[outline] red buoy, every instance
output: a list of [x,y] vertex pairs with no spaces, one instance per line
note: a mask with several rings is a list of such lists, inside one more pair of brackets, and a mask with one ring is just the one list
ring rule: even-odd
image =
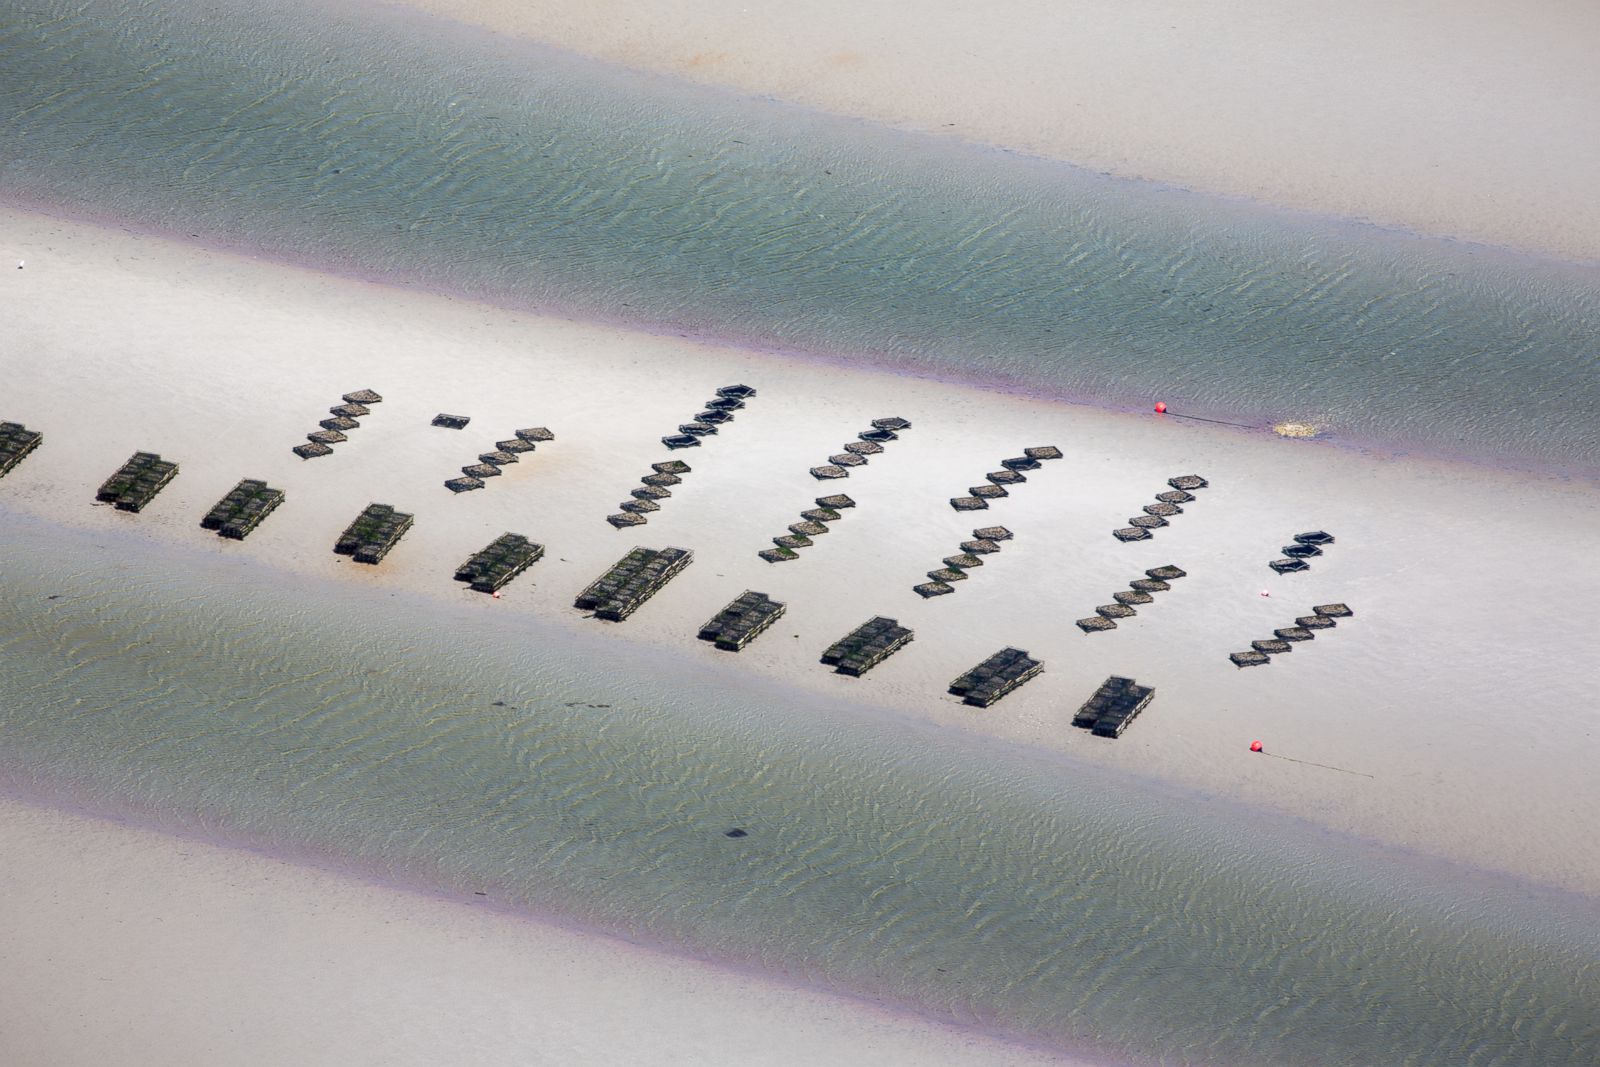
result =
[[1163,402],[1157,402],[1154,408],[1156,413],[1166,413],[1167,409],[1167,405]]
[[1263,746],[1261,741],[1256,740],[1251,742],[1249,748],[1251,752],[1258,753],[1263,752]]

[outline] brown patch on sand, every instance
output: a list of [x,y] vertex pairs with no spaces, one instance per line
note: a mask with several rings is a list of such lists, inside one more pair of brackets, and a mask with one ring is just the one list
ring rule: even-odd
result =
[[693,69],[721,65],[731,58],[730,54],[726,52],[697,52],[684,61],[682,66],[687,69]]

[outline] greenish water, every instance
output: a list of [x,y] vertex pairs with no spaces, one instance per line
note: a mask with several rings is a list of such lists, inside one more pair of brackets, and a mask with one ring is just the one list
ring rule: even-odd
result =
[[525,43],[376,6],[77,0],[12,0],[0,5],[0,195],[346,270],[485,298],[807,352],[1140,407],[1159,395],[1180,410],[1259,423],[1285,417],[1320,417],[1344,437],[1521,464],[1600,468],[1600,272],[1099,177],[1065,166],[939,141],[617,70]]
[[[697,668],[526,622],[492,631],[451,607],[305,585],[242,562],[199,559],[133,540],[79,537],[0,511],[0,780],[18,791],[140,813],[158,824],[295,855],[323,856],[415,885],[481,890],[510,905],[906,1004],[941,1018],[1142,1064],[1587,1064],[1600,1063],[1600,927],[1593,905],[1431,865],[1058,759],[824,703],[736,674]],[[1249,420],[1324,415],[1345,436],[1514,463],[1600,467],[1597,272],[1208,199],[675,84],[377,6],[0,0],[0,197],[475,297],[1123,404],[1159,395],[1188,411]]]
[[1173,1064],[1590,1064],[1600,1059],[1600,932],[1592,904],[1393,855],[1140,781],[885,714],[863,713],[644,650],[618,663],[614,642],[374,591],[313,586],[240,559],[203,558],[116,534],[76,534],[0,512],[7,553],[0,589],[8,620],[0,635],[0,783],[270,850],[325,857],[414,885],[486,891],[497,901],[806,981],[887,998],[944,1019],[1129,1062]]

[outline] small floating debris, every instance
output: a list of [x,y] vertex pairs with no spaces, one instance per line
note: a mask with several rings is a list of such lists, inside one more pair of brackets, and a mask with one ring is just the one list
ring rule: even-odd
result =
[[455,493],[460,493],[484,488],[486,483],[482,479],[471,476],[461,476],[444,481],[445,487]]
[[616,528],[621,529],[644,524],[648,521],[645,516],[627,512],[608,515],[606,520]]
[[913,631],[899,625],[896,619],[879,616],[868,620],[845,637],[828,648],[821,657],[821,663],[836,667],[837,673],[858,677],[878,665],[913,639]]
[[1314,613],[1333,619],[1349,617],[1353,616],[1353,611],[1345,603],[1331,603],[1317,606],[1313,608]]
[[1128,527],[1119,529],[1113,531],[1113,536],[1121,541],[1127,542],[1143,540],[1151,537],[1150,531],[1140,527]]
[[772,600],[764,593],[746,590],[700,628],[698,635],[699,639],[713,642],[715,647],[727,651],[739,651],[782,616],[786,610],[786,605]]
[[950,504],[954,510],[961,511],[984,510],[988,508],[988,502],[981,497],[967,496],[963,497],[950,498]]
[[456,570],[454,577],[456,581],[469,583],[469,588],[476,592],[495,593],[544,555],[544,547],[521,535],[507,532],[464,561]]
[[680,449],[700,446],[701,442],[699,438],[688,434],[662,436],[661,441],[668,449]]
[[935,581],[931,581],[913,586],[913,590],[925,599],[954,592],[954,587],[945,582]]
[[692,468],[686,463],[680,460],[669,460],[654,463],[651,465],[654,472],[658,474],[664,474],[676,476],[680,476],[691,472]]
[[1031,658],[1026,651],[1008,647],[996,653],[956,679],[949,686],[949,693],[962,697],[966,704],[981,707],[988,707],[1041,672],[1043,668],[1042,662]]
[[554,434],[546,427],[533,427],[515,430],[513,435],[524,441],[531,443],[547,442],[554,440]]
[[848,477],[848,471],[837,465],[824,465],[810,468],[809,473],[818,480],[828,480]]
[[1063,452],[1056,446],[1036,446],[1024,449],[1025,457],[1036,460],[1051,460],[1063,458]]
[[361,389],[343,395],[341,399],[346,403],[368,405],[382,402],[383,398],[373,390],[367,389]]
[[781,546],[762,550],[757,553],[759,557],[770,563],[791,561],[800,558],[797,552]]
[[0,422],[0,478],[10,472],[42,442],[43,436],[41,432],[28,430],[23,424],[12,422]]
[[1073,726],[1088,729],[1097,736],[1119,738],[1131,723],[1152,702],[1154,691],[1152,687],[1140,686],[1131,678],[1110,676],[1080,708],[1072,720]]
[[334,553],[351,556],[357,562],[375,565],[382,560],[413,524],[414,515],[398,512],[389,505],[374,503],[365,508],[340,536],[334,548]]
[[138,513],[178,474],[178,464],[164,460],[158,454],[147,452],[135,452],[121,468],[101,485],[95,496],[98,501],[114,503],[116,509]]
[[1208,487],[1209,483],[1205,478],[1197,475],[1186,475],[1170,478],[1167,483],[1175,490],[1192,491]]
[[693,555],[689,550],[671,547],[659,550],[636,546],[574,600],[575,608],[593,611],[596,617],[612,621],[622,621],[632,614],[692,561]]
[[1323,432],[1321,427],[1316,424],[1290,421],[1275,423],[1271,428],[1274,433],[1283,437],[1301,439],[1315,438]]
[[1113,620],[1099,615],[1076,620],[1076,625],[1086,633],[1090,633],[1113,630],[1117,628],[1117,623]]
[[226,538],[241,540],[248,536],[285,498],[283,491],[271,488],[263,480],[243,479],[206,514],[200,524],[203,529],[211,530]]
[[1270,656],[1260,651],[1253,650],[1251,651],[1235,652],[1230,654],[1230,659],[1236,666],[1242,667],[1270,664]]
[[1009,540],[1014,536],[1010,530],[1002,526],[991,526],[975,529],[972,535],[976,538],[993,542],[999,542]]
[[1310,565],[1303,560],[1290,558],[1282,558],[1271,562],[1267,565],[1275,571],[1281,574],[1299,573],[1310,569]]
[[334,450],[328,445],[317,440],[294,446],[290,451],[304,459],[308,459],[331,455]]

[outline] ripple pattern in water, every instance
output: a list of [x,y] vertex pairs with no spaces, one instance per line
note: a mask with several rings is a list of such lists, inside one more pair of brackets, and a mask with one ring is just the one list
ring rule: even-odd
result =
[[792,693],[643,651],[617,664],[614,644],[552,629],[496,624],[447,604],[405,603],[364,590],[314,588],[240,560],[196,559],[154,544],[118,543],[115,581],[106,577],[104,540],[2,515],[8,548],[0,652],[0,782],[145,813],[164,824],[282,849],[349,859],[364,869],[416,883],[488,891],[496,899],[727,959],[897,1000],[941,1017],[1146,1064],[1591,1064],[1600,1058],[1600,940],[1592,905],[1362,850],[1334,836],[1261,819],[1054,758],[827,705],[796,706]]
[[862,355],[925,372],[1008,382],[1051,393],[1140,403],[1156,392],[1190,412],[1266,421],[1312,416],[1353,437],[1542,464],[1600,467],[1600,275],[1595,270],[1303,217],[1084,173],[1069,167],[961,146],[638,75],[382,6],[208,3],[191,0],[13,0],[0,11],[0,192],[492,300],[541,306],[849,358]]

